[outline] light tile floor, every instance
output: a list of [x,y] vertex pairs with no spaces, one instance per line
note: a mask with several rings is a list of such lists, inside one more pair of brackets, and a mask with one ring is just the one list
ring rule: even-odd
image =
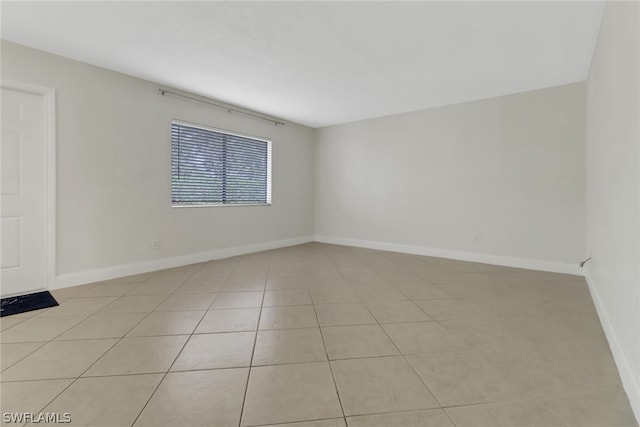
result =
[[637,426],[584,280],[579,277],[322,244],[308,244],[53,291],[61,306],[1,319],[1,412],[69,412],[73,425],[138,426],[246,426],[273,425],[329,427],[346,426],[594,426]]

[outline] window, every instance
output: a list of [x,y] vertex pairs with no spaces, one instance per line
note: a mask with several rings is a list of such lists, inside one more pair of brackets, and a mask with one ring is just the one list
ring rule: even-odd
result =
[[196,125],[173,121],[171,125],[172,163],[172,206],[179,206],[271,204],[271,141],[208,128]]

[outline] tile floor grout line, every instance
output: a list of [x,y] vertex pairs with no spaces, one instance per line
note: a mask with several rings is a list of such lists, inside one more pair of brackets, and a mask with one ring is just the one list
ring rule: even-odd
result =
[[[90,368],[116,345],[121,339],[115,341],[98,359],[97,359],[86,369],[76,377],[58,394],[52,399],[44,406],[43,406],[39,412],[41,412],[54,401],[66,391],[80,379],[84,373],[86,373]],[[50,340],[49,343],[54,342],[55,337],[54,339]],[[83,321],[87,319],[85,318]]]
[[[5,329],[1,330],[0,333],[5,333],[5,332],[31,318],[33,317],[16,317],[13,319],[23,319],[21,320],[15,324],[10,326]],[[2,318],[0,318],[0,325],[2,322]],[[7,318],[10,316],[6,316],[3,318]]]
[[408,414],[418,412],[428,412],[432,411],[435,412],[440,411],[444,411],[447,407],[437,408],[417,409],[409,409],[393,411],[388,411],[369,413],[361,413],[348,416],[347,418],[372,416],[383,415],[404,414]]
[[318,327],[320,335],[323,345],[327,359],[328,366],[329,366],[338,400],[342,413],[346,425],[346,415],[344,407],[340,393],[338,388],[334,370],[329,356],[327,347],[323,332],[319,320],[315,306],[313,303],[313,308],[317,323],[318,323]]
[[[160,380],[140,410],[139,410],[137,415],[131,423],[130,426],[133,426],[138,420],[157,391],[160,387],[171,370],[176,361],[180,356],[193,335],[193,331],[197,328],[202,320],[206,314],[206,311],[200,319],[198,323],[194,328],[191,334],[184,334],[189,336],[188,337],[183,344],[171,363],[167,369],[163,374]],[[174,291],[176,290],[185,283],[195,274],[197,270],[203,268],[201,267],[197,269],[183,281],[181,285],[177,287]],[[164,301],[169,298],[169,295]],[[172,295],[173,293],[169,294]]]
[[[91,317],[91,313],[78,322],[70,326],[66,329],[53,337],[47,341],[43,342],[46,343],[39,347],[32,352],[24,356],[10,366],[1,371],[4,372],[17,364],[22,361],[27,357],[39,350],[45,346],[50,343],[64,341],[62,340],[56,340],[56,338],[62,335],[86,320]],[[30,343],[28,342],[16,342],[12,343],[1,343],[4,344],[11,344]],[[31,317],[32,319],[40,315],[38,315]],[[108,351],[113,347],[111,347],[106,351]],[[35,341],[38,342],[42,342],[44,341]],[[97,338],[93,340],[101,339]],[[113,339],[112,337],[108,339]]]
[[34,413],[41,413],[59,397],[71,387],[78,379],[79,378],[75,378],[65,387],[57,394],[52,398],[43,406],[37,411]]
[[566,427],[571,427],[569,423],[566,422],[562,419],[550,408],[548,406],[543,400],[536,399],[533,400],[537,402],[543,407],[544,411],[545,410],[554,418]]
[[[402,357],[404,361],[408,364],[410,368],[422,383],[438,405],[441,412],[443,412],[452,423],[454,425],[456,425],[451,418],[446,412],[443,408],[441,403],[438,399],[436,395],[431,390],[423,379],[418,373],[413,366],[409,361],[406,356],[400,349],[393,339],[389,335],[382,325],[378,319],[370,310],[368,306],[364,304],[365,308],[376,321],[378,326],[392,343],[396,348]],[[409,300],[413,302],[413,299],[411,298],[399,289],[398,289],[402,294],[406,296]],[[429,317],[428,313],[424,313]],[[419,310],[421,308],[418,305]],[[414,305],[418,306],[416,305],[414,301]],[[394,286],[394,288],[398,288]]]
[[[253,346],[247,374],[247,377],[245,385],[245,389],[242,402],[240,414],[238,422],[238,427],[242,426],[242,419],[243,419],[246,402],[247,397],[249,389],[249,382],[251,377],[251,373],[253,366],[253,359],[254,359],[258,336],[260,329],[260,325],[264,301],[266,290],[263,290],[262,295],[262,302],[259,311],[258,319],[257,320]],[[266,275],[264,279],[264,289],[266,289],[266,284],[268,276],[269,268],[268,266]]]
[[[172,294],[170,293],[161,293],[163,294],[141,295],[124,295],[118,298],[111,303],[102,308],[98,311],[93,314],[100,315],[115,315],[137,313],[150,313],[154,311],[158,307],[166,301]],[[140,297],[144,298],[145,297],[159,297],[164,295],[164,298],[155,305],[151,310],[145,311],[121,312],[102,312],[102,310],[110,306],[115,303],[121,298]]]
[[[314,312],[316,315],[316,317],[320,331],[321,336],[325,350],[328,362],[334,383],[336,391],[342,412],[345,423],[345,425],[348,425],[346,413],[344,407],[343,401],[338,388],[334,370],[333,364],[329,356],[328,351],[324,337],[324,334],[320,325],[319,319],[317,314],[316,305],[314,302],[313,306]],[[338,270],[339,275],[344,279],[347,278]],[[336,268],[337,268],[334,261],[330,259],[331,264]],[[313,295],[311,291],[312,301],[313,303]],[[374,320],[378,321],[377,320],[374,316]],[[327,252],[323,250],[324,254]],[[365,305],[365,309],[368,310]]]
[[290,421],[277,423],[261,424],[253,424],[242,427],[263,427],[282,426],[286,426],[293,425],[301,423],[305,423],[321,421],[341,420],[344,419],[346,424],[346,417],[331,417],[327,418],[318,418],[301,421]]
[[[35,352],[43,347],[48,343],[51,341],[36,341],[34,342],[29,342],[7,343],[0,343],[1,344],[23,344],[38,343],[42,343],[42,344],[34,349],[30,352],[19,359],[10,365],[1,370],[0,372],[4,372]],[[5,381],[0,381],[3,382]]]
[[[454,426],[458,425],[451,416],[446,410],[447,407],[443,406],[441,402],[438,399],[434,392],[433,393],[426,383],[419,374],[414,367],[409,361],[403,353],[403,357],[408,364],[421,381],[429,391],[440,407],[440,411],[447,417]],[[440,326],[444,328],[444,326],[442,325],[421,307],[417,304],[416,304],[414,300],[410,298],[411,301],[422,311]],[[381,324],[379,323],[380,328],[382,329],[389,339],[393,342],[396,347],[400,351],[399,347],[395,343],[388,334]],[[432,284],[446,294],[448,293],[437,286]],[[477,350],[474,344],[473,349]]]
[[371,315],[377,322],[378,327],[382,330],[386,337],[391,341],[398,351],[400,356],[402,356],[403,360],[408,364],[411,369],[428,391],[440,408],[443,408],[441,403],[433,392],[428,386],[409,361],[406,356],[401,350],[394,340],[391,338],[383,326],[373,314],[365,304],[365,308],[369,311]]
[[[418,373],[410,362],[407,360],[405,354],[405,359],[412,369],[431,393],[438,403],[443,411],[453,424],[456,425],[456,424],[450,416],[444,409],[449,406],[443,406],[440,402],[435,394],[431,391],[426,383]],[[422,307],[415,303],[414,299],[410,299],[418,308],[431,318],[431,321],[435,322],[440,326],[445,329],[449,332],[453,334],[453,333],[443,326],[438,320],[434,318],[425,310]],[[429,282],[431,285],[436,287],[442,291],[443,293],[447,294],[447,292],[438,286],[431,282]],[[473,349],[473,351],[479,352],[476,346],[469,343]],[[380,324],[386,335],[388,335],[386,331],[382,326],[382,324]],[[431,300],[433,299],[416,298],[422,300]],[[464,351],[460,350],[455,352],[461,352],[466,353],[469,351]],[[460,339],[463,339],[456,334]],[[464,339],[465,342],[468,340]],[[463,406],[468,406],[466,405],[460,405]]]
[[157,374],[162,374],[160,380],[142,407],[138,412],[137,416],[134,419],[130,426],[133,426],[138,420],[155,394],[162,384],[167,376],[170,372],[171,368],[182,352],[189,341],[191,336],[189,336],[182,346],[180,350],[175,357],[173,361],[170,365],[165,372],[159,373]]
[[[0,344],[23,344],[41,342],[45,344],[37,348],[32,352],[24,356],[20,359],[8,367],[2,370],[3,372],[16,364],[34,352],[38,350],[50,342],[71,341],[96,340],[103,339],[117,339],[122,337],[93,338],[80,339],[68,340],[58,340],[57,338],[63,335],[87,320],[91,317],[99,313],[99,311],[88,315],[84,318],[78,322],[72,325],[67,329],[61,332],[53,337],[47,341],[35,341],[13,342],[8,343],[4,342]],[[27,320],[35,318],[40,316],[44,312],[34,316],[25,319]],[[134,327],[146,317],[145,315],[139,322],[134,325]],[[122,314],[123,313],[114,313],[110,315]],[[50,316],[53,317],[64,317],[62,316]],[[71,297],[67,299],[72,299],[77,297]],[[131,331],[128,329],[127,333]],[[105,307],[101,307],[100,310]],[[108,315],[110,314],[102,314],[104,315]],[[112,303],[116,301],[114,300]],[[110,305],[110,303],[106,305]]]
[[328,418],[318,418],[310,419],[302,421],[288,421],[279,423],[259,424],[254,424],[242,426],[245,427],[263,427],[282,426],[286,426],[295,425],[301,423],[312,423],[320,421],[342,420],[346,417],[330,417]]
[[[124,338],[136,327],[148,317],[153,311],[148,312],[124,313],[103,314],[106,316],[117,316],[123,314],[145,314],[141,319],[132,326],[120,337],[115,337],[93,338],[81,338],[62,340],[57,340],[58,336],[51,341],[61,342],[78,341],[92,340],[101,339],[118,339],[117,343]],[[94,315],[91,315],[79,323],[75,325],[65,333],[69,332],[72,329],[79,325]]]

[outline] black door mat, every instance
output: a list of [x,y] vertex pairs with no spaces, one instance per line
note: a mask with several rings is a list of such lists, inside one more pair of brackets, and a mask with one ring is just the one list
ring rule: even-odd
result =
[[0,317],[12,315],[31,311],[56,306],[60,305],[48,291],[43,291],[24,295],[2,298],[0,301]]

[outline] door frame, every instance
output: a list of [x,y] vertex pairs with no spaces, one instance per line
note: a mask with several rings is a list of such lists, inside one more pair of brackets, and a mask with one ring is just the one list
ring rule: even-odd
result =
[[1,83],[2,88],[24,92],[41,96],[43,97],[44,119],[44,130],[46,165],[46,173],[45,232],[45,237],[44,242],[45,246],[46,268],[46,280],[45,289],[50,289],[55,288],[56,272],[56,155],[56,126],[55,107],[56,103],[55,94],[55,89],[30,84],[17,81],[3,79]]

